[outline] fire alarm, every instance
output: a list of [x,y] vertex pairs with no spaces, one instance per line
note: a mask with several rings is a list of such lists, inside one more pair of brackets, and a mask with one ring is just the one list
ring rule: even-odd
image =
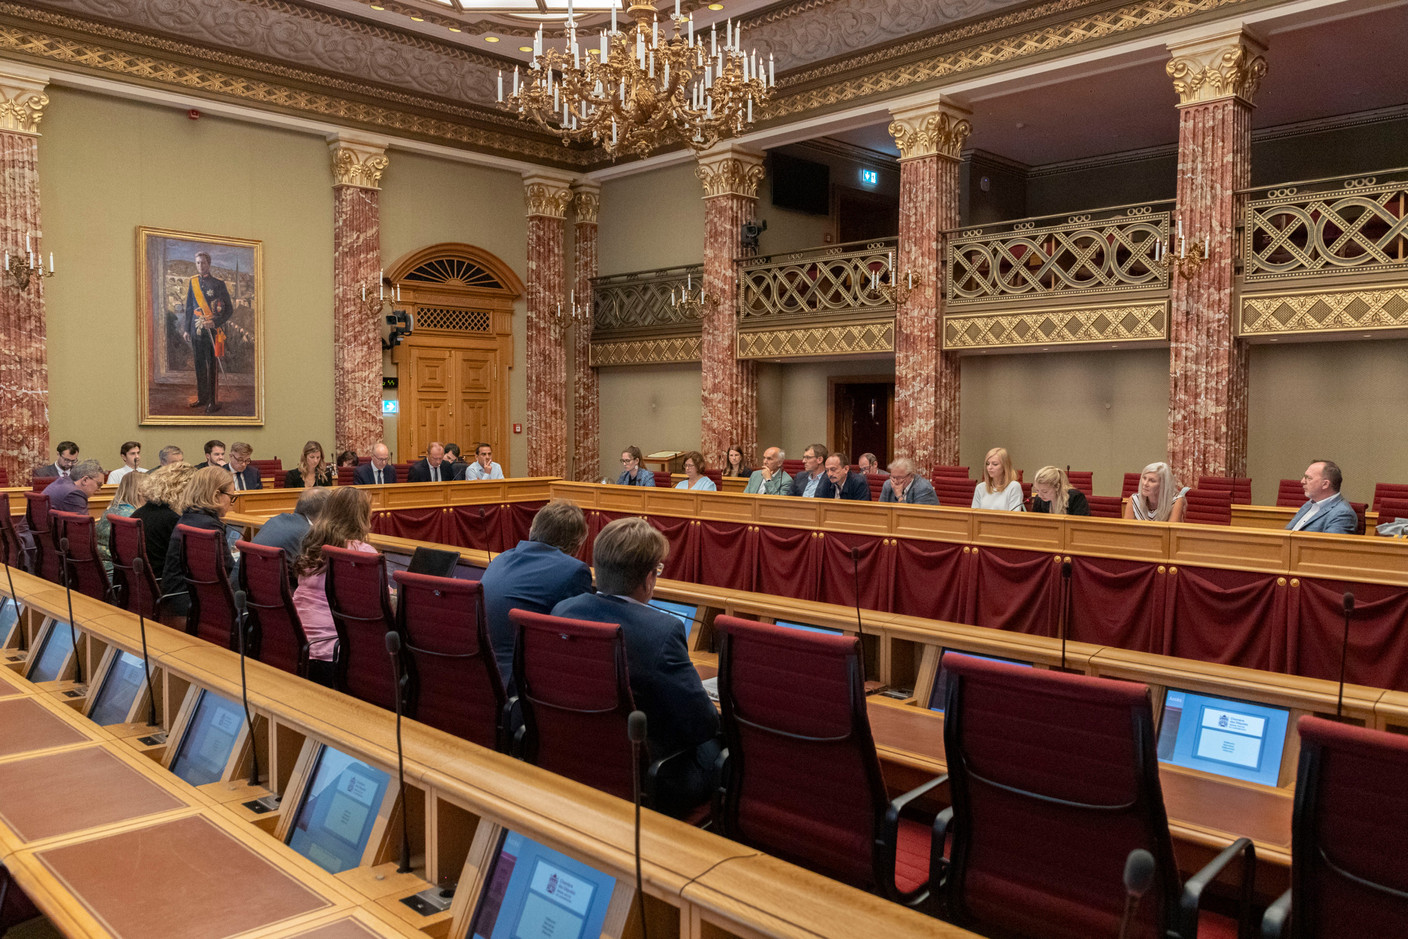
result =
[[198,109],[192,108],[187,111],[188,118],[192,120],[199,120],[203,114]]
[[516,435],[522,433],[522,423],[514,423],[512,426],[512,432]]

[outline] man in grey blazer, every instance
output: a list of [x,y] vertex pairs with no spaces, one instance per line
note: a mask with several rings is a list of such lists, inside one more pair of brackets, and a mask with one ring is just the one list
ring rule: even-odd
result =
[[1300,532],[1354,533],[1358,526],[1357,512],[1341,497],[1342,471],[1333,461],[1319,460],[1310,464],[1301,480],[1307,501],[1298,511],[1286,528],[1291,531]]
[[889,478],[884,484],[879,498],[880,502],[916,504],[938,506],[940,502],[932,485],[928,480],[915,474],[912,461],[907,458],[901,457],[892,461],[889,466]]
[[793,478],[782,469],[786,453],[777,447],[770,447],[763,454],[763,468],[753,471],[744,491],[748,494],[787,495]]

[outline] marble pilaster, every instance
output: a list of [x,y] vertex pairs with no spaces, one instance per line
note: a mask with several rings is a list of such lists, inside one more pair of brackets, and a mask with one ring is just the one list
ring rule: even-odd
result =
[[902,288],[913,273],[916,285],[897,303],[895,339],[895,402],[894,455],[912,458],[923,473],[935,464],[958,464],[960,362],[956,353],[945,353],[941,347],[943,303],[942,262],[946,230],[959,226],[959,176],[961,148],[971,130],[969,111],[949,100],[894,112],[889,129],[901,152],[899,241],[894,276]]
[[1250,186],[1251,102],[1265,72],[1264,45],[1242,30],[1169,47],[1171,58],[1166,69],[1180,98],[1176,220],[1181,221],[1187,242],[1205,241],[1209,258],[1189,277],[1173,274],[1170,292],[1170,380],[1168,448],[1171,466],[1184,484],[1194,484],[1200,475],[1246,476],[1248,347],[1236,339],[1233,299],[1239,190]]
[[561,340],[563,335],[554,317],[557,306],[566,301],[564,262],[565,213],[572,200],[568,179],[534,172],[523,176],[527,219],[527,274],[526,281],[527,317],[526,342],[528,475],[535,476],[566,477],[566,353]]
[[[8,273],[0,273],[0,415],[0,466],[7,471],[11,485],[27,484],[33,467],[52,460],[48,408],[47,333],[44,277],[31,277],[23,289],[14,285]],[[0,249],[26,261],[26,237],[35,251],[43,248],[38,159],[38,127],[49,100],[46,94],[47,75],[6,62],[0,73]]]
[[574,213],[574,255],[573,274],[575,295],[587,311],[587,318],[574,327],[572,348],[574,381],[573,432],[574,477],[580,481],[597,481],[602,477],[599,462],[599,393],[598,372],[590,366],[593,306],[592,281],[598,274],[598,213],[600,201],[600,188],[597,184],[579,183],[572,186]]
[[696,173],[704,187],[706,204],[703,289],[706,295],[718,299],[716,304],[706,304],[702,326],[701,349],[701,451],[709,467],[722,467],[731,444],[742,447],[749,462],[757,462],[757,383],[755,362],[737,358],[737,283],[734,261],[744,255],[741,226],[756,216],[757,187],[764,174],[761,154],[724,143],[700,155]]
[[379,227],[379,181],[388,164],[384,142],[343,135],[328,140],[334,178],[334,409],[336,451],[351,449],[365,454],[382,439],[381,392],[383,367],[379,320],[384,308],[371,309],[362,292],[378,290],[381,265]]

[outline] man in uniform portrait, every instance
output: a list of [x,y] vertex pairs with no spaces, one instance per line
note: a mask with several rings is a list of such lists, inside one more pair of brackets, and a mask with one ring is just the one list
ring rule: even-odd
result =
[[233,306],[226,283],[211,274],[211,255],[203,251],[195,255],[198,274],[191,277],[188,287],[182,324],[182,338],[191,343],[196,378],[197,398],[190,402],[190,407],[204,407],[207,413],[215,413],[222,409],[218,397],[218,359],[223,356],[225,336],[222,328],[233,314]]

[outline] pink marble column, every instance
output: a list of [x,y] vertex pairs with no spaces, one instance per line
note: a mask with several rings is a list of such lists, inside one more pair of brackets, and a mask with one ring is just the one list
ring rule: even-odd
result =
[[567,305],[564,268],[565,211],[572,198],[566,179],[538,174],[524,174],[527,219],[527,323],[526,334],[528,475],[542,477],[566,477],[566,355],[556,314],[559,305]]
[[329,140],[334,178],[334,408],[336,451],[350,449],[365,454],[382,439],[381,392],[383,367],[379,320],[384,310],[368,301],[379,288],[381,267],[379,229],[379,179],[389,163],[381,143],[343,136]]
[[[48,408],[47,337],[44,277],[31,277],[23,289],[15,287],[9,273],[0,273],[0,415],[0,464],[7,472],[11,485],[28,485],[33,467],[52,460]],[[48,101],[45,78],[6,63],[0,74],[0,250],[9,251],[12,262],[25,267],[26,237],[35,251],[43,248],[36,130]],[[23,509],[12,504],[12,512]]]
[[574,419],[573,436],[574,477],[580,481],[595,481],[601,478],[599,459],[599,396],[598,373],[589,365],[592,334],[592,280],[598,274],[598,214],[600,198],[600,186],[582,183],[572,186],[575,224],[574,233],[574,289],[578,304],[587,310],[587,318],[577,323],[573,330]]
[[737,282],[734,261],[742,256],[741,225],[756,216],[757,186],[764,173],[760,154],[723,144],[700,156],[696,173],[704,186],[706,207],[703,290],[707,296],[701,336],[701,451],[709,467],[723,466],[730,445],[740,445],[750,463],[757,459],[757,383],[755,362],[737,358]]
[[1171,47],[1167,70],[1180,97],[1180,133],[1174,251],[1178,253],[1177,223],[1181,221],[1188,246],[1202,241],[1209,251],[1206,263],[1172,275],[1170,297],[1170,385],[1168,447],[1170,464],[1183,483],[1193,486],[1200,475],[1246,476],[1247,410],[1247,346],[1236,339],[1233,296],[1239,204],[1237,191],[1250,186],[1251,102],[1265,72],[1264,45],[1243,31]]
[[901,289],[896,308],[895,353],[896,391],[894,445],[895,455],[910,457],[924,473],[934,464],[958,464],[960,405],[960,361],[955,353],[942,352],[943,254],[947,230],[959,226],[959,164],[961,148],[971,129],[967,110],[950,101],[895,112],[889,129],[901,151],[899,244],[893,277]]

